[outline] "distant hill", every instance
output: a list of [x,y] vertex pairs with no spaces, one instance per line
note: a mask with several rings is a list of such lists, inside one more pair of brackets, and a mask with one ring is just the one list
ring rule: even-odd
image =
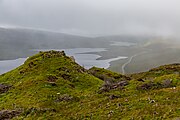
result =
[[[25,58],[37,53],[37,52],[32,49],[58,49],[81,48],[105,48],[108,50],[106,51],[94,53],[103,57],[98,59],[106,59],[115,58],[120,56],[124,56],[128,57],[128,59],[113,61],[108,69],[121,73],[123,72],[123,66],[126,73],[135,73],[140,72],[147,71],[152,68],[162,65],[174,63],[180,63],[179,53],[180,55],[179,42],[174,38],[163,37],[157,36],[150,36],[140,35],[142,36],[134,35],[114,35],[108,36],[90,37],[86,37],[61,33],[58,32],[33,29],[21,28],[0,28],[0,60],[5,60],[21,58]],[[127,46],[125,45],[132,42],[132,46]],[[120,45],[111,45],[116,43]],[[132,60],[129,62],[127,61]]]
[[106,41],[103,39],[94,38],[81,36],[76,35],[72,35],[63,33],[39,30],[34,29],[16,28],[0,28],[0,57],[1,55],[0,60],[5,59],[12,59],[22,57],[26,57],[30,55],[35,54],[36,53],[29,50],[36,49],[59,49],[78,48],[86,48],[103,47],[107,47],[110,43]]
[[29,49],[38,49],[47,48],[45,49],[52,48],[65,48],[78,47],[81,45],[87,45],[87,40],[88,42],[91,38],[79,36],[71,35],[60,33],[59,33],[44,31],[30,29],[12,28],[13,29],[0,28],[0,49],[1,53],[0,54],[1,58],[0,59],[12,58],[26,55],[27,54],[29,54]]
[[[29,48],[42,48],[46,47],[46,48],[50,46],[51,47],[57,47],[61,44],[57,45],[58,42],[63,42],[76,41],[87,40],[91,38],[79,36],[67,34],[61,33],[56,32],[44,31],[33,29],[14,28],[10,29],[0,28],[0,38],[1,42],[6,43],[12,42],[11,46],[17,47],[21,45],[25,45],[20,47]],[[69,46],[64,46],[67,47]],[[30,45],[27,45],[28,44]]]
[[31,57],[21,66],[11,71],[0,76],[0,120],[9,119],[51,119],[55,120],[64,119],[64,120],[71,119],[104,119],[102,120],[111,119],[170,119],[175,120],[180,118],[180,103],[179,99],[180,93],[180,64],[174,64],[162,66],[155,68],[143,73],[133,74],[126,76],[100,68],[93,67],[89,70],[85,69],[73,61],[75,60],[70,57],[66,56],[64,52],[52,51],[45,52],[41,52]]

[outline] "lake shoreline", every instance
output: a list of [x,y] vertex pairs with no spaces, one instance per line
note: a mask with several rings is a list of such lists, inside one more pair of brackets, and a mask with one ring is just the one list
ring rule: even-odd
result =
[[[101,56],[97,54],[96,53],[104,51],[107,51],[106,48],[76,48],[72,49],[40,49],[32,50],[37,52],[42,51],[47,51],[52,50],[61,51],[65,51],[65,52],[67,56],[72,56],[74,57],[76,62],[87,69],[88,69],[94,66],[101,68],[103,68],[108,69],[110,66],[112,61],[116,61],[121,59],[125,59],[128,57],[122,56],[118,56],[114,58],[106,59],[99,59],[103,56]],[[11,70],[23,64],[27,58],[17,58],[19,59],[12,60],[8,60],[0,61],[0,69],[0,74],[2,74]],[[3,62],[5,63],[4,65],[2,64]],[[93,53],[95,54],[92,54]]]

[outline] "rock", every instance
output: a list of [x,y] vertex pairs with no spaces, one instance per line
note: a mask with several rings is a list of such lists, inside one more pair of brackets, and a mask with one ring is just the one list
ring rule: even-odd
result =
[[172,84],[172,80],[166,79],[168,80],[164,80],[162,84],[164,88],[165,87],[170,87]]
[[0,111],[0,120],[7,120],[11,119],[16,116],[17,116],[22,112],[14,110],[9,111],[11,110],[4,110]]
[[119,102],[117,105],[118,108],[122,106],[121,102],[120,104]]
[[140,78],[136,81],[144,82],[146,82],[142,79]]
[[64,51],[58,51],[50,50],[52,51],[42,52],[41,53],[43,57],[43,59],[47,58],[60,57],[65,57],[66,55]]
[[150,83],[146,83],[136,87],[138,88],[136,89],[141,90],[147,90],[152,89],[153,86],[155,86],[155,84],[151,82]]
[[128,102],[128,99],[125,99],[125,102]]
[[171,88],[175,90],[177,88],[175,87]]
[[33,62],[31,62],[27,65],[29,65],[29,68],[31,68],[37,65]]
[[74,62],[75,62],[75,58],[72,56],[70,56],[70,59]]
[[112,100],[120,97],[115,95],[111,95],[108,97]]
[[109,118],[113,115],[114,111],[112,110],[110,110],[108,114],[108,118]]
[[121,81],[116,84],[119,86],[124,86],[128,85],[128,82],[126,81]]
[[150,103],[155,103],[155,100],[150,100],[149,104]]
[[65,73],[61,75],[62,78],[66,80],[70,80],[71,79],[71,75]]
[[9,90],[11,86],[10,85],[0,84],[0,94],[7,92]]
[[47,76],[48,82],[56,82],[56,81],[58,78],[57,77],[52,75],[49,75]]
[[107,80],[104,84],[104,86],[103,84],[101,88],[100,89],[100,93],[105,92],[107,92],[111,90],[116,89],[118,88],[123,89],[124,86],[128,85],[128,81],[124,81],[126,80],[122,81],[116,82],[115,83],[107,82]]

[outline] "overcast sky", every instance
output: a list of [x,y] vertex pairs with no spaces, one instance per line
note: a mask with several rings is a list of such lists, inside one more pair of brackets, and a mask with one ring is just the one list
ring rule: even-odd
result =
[[180,31],[180,0],[0,0],[0,26],[15,26],[36,28],[43,29],[47,29],[55,31],[84,35],[100,35],[123,34],[151,34],[174,35],[178,35]]

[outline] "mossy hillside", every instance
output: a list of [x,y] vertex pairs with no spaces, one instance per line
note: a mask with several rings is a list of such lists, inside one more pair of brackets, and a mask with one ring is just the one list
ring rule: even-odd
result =
[[[22,109],[20,108],[26,109],[37,108],[42,109],[49,108],[55,109],[57,105],[61,104],[62,96],[69,97],[75,102],[85,98],[85,96],[93,94],[96,92],[102,83],[102,81],[95,77],[87,73],[85,69],[80,66],[68,57],[62,52],[49,51],[51,52],[42,52],[34,56],[29,58],[23,65],[14,70],[0,76],[0,83],[12,85],[12,87],[7,93],[1,94],[0,99],[0,109]],[[60,107],[55,110],[60,110]],[[61,106],[62,108],[65,106]]]
[[[109,107],[109,111],[112,110],[108,115],[113,119],[117,118],[130,119],[175,119],[180,117],[180,103],[179,99],[180,93],[180,78],[179,74],[177,74],[180,70],[180,68],[173,64],[171,65],[162,66],[158,68],[155,68],[160,71],[162,70],[164,74],[155,74],[154,76],[153,72],[155,73],[157,72],[153,69],[148,72],[136,74],[132,75],[128,85],[124,86],[124,88],[120,90],[116,89],[117,90],[112,90],[104,94],[114,95],[118,97],[114,99],[107,102]],[[168,68],[173,68],[176,67],[176,69],[169,71]]]
[[87,71],[90,71],[88,72],[100,79],[104,81],[110,80],[112,82],[116,82],[124,80],[130,80],[130,78],[124,75],[114,72],[111,71],[103,68],[101,68],[93,67]]
[[[20,109],[22,111],[20,115],[13,119],[64,119],[64,120],[71,119],[97,119],[101,120],[112,119],[152,119],[154,120],[159,119],[176,119],[180,118],[180,102],[179,98],[180,94],[180,77],[178,73],[180,69],[176,64],[168,65],[153,69],[147,72],[130,75],[126,76],[103,69],[95,67],[87,71],[61,52],[50,51],[52,52],[46,52],[40,53],[28,59],[25,64],[16,69],[1,76],[0,77],[0,83],[12,85],[9,91],[0,95],[0,109],[12,110],[16,110]],[[106,79],[111,82],[106,85],[108,87],[108,91],[99,92],[104,85]],[[177,69],[168,69],[173,67]],[[127,84],[118,84],[124,82]],[[113,87],[109,87],[112,83]]]
[[[127,76],[131,78],[131,80],[129,80],[128,85],[124,86],[123,89],[113,89],[107,92],[103,93],[104,96],[106,96],[107,100],[103,110],[105,111],[108,110],[104,108],[108,108],[109,112],[110,113],[105,114],[110,117],[108,118],[115,119],[117,118],[122,119],[175,119],[180,117],[180,103],[179,99],[180,93],[180,77],[178,73],[180,72],[180,66],[177,64],[170,64],[172,65],[167,65],[158,67],[151,70],[147,72],[129,75]],[[98,68],[93,68],[89,70],[91,71],[95,71],[95,76],[101,76],[105,74],[110,76],[114,76],[114,73],[110,71]],[[112,100],[112,95],[116,96]],[[108,100],[107,96],[108,98],[109,96],[109,102]],[[120,78],[123,79],[124,77]]]
[[161,76],[171,74],[175,74],[179,75],[180,73],[180,64],[178,63],[174,63],[176,64],[172,64],[160,66],[156,68],[149,70],[149,71],[136,74],[132,74],[130,75],[134,78],[151,78],[152,77],[153,78],[157,76]]

